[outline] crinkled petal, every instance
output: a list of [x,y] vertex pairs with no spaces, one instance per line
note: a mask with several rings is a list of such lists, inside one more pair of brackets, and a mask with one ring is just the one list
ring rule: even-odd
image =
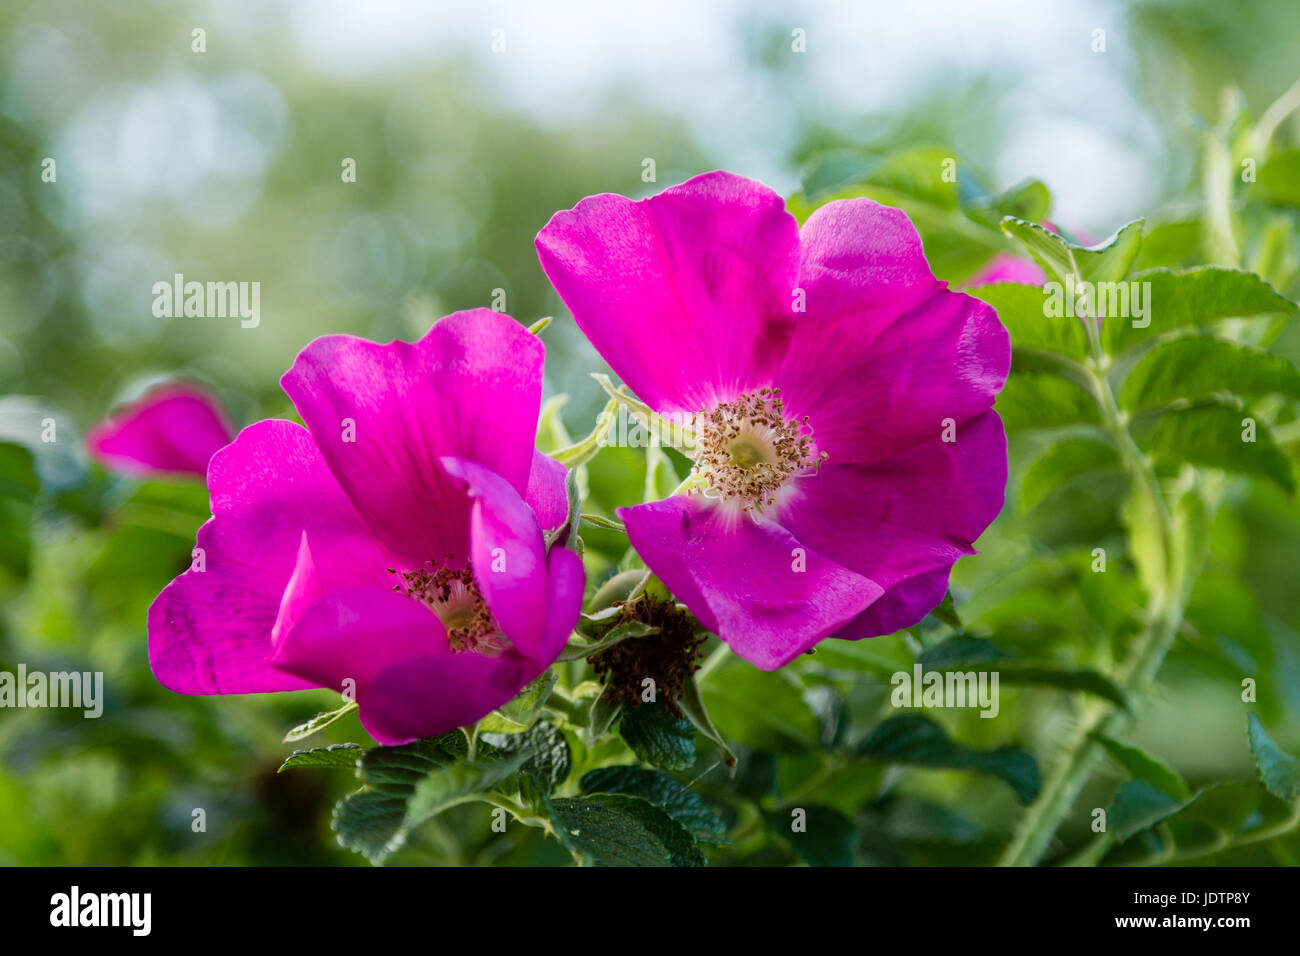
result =
[[387,585],[385,569],[393,560],[372,537],[303,428],[289,421],[267,420],[248,427],[231,444],[213,457],[208,477],[213,516],[197,533],[203,571],[192,567],[168,585],[150,607],[148,618],[150,664],[159,682],[176,692],[195,694],[264,692],[297,689],[309,685],[274,669],[268,664],[273,630],[287,585],[295,573],[305,531],[311,540],[312,569],[324,589],[363,583]]
[[92,456],[110,469],[141,476],[160,474],[189,474],[204,478],[211,455],[232,441],[234,432],[216,399],[203,390],[189,384],[171,383],[151,390],[142,397],[91,428],[85,438],[87,449]]
[[584,333],[624,382],[644,401],[659,412],[696,412],[752,388],[769,385],[784,353],[796,315],[794,309],[798,251],[797,225],[780,196],[760,183],[723,172],[711,172],[638,202],[607,193],[582,200],[574,209],[557,213],[536,238],[542,267]]
[[783,666],[859,614],[883,593],[878,584],[825,558],[771,522],[759,522],[681,494],[661,501],[620,509],[632,546],[664,584],[707,626],[741,656],[765,670]]
[[904,213],[866,199],[831,202],[810,216],[802,230],[803,255],[799,282],[807,296],[807,313],[798,326],[778,379],[789,413],[810,418],[817,447],[836,463],[873,463],[941,435],[947,419],[959,424],[991,407],[1007,375],[1010,362],[1010,339],[990,306],[964,294],[952,292],[932,276],[919,237]]
[[376,537],[410,566],[464,556],[470,504],[462,489],[442,471],[438,459],[447,454],[479,462],[503,477],[520,493],[526,490],[533,461],[535,432],[541,397],[543,349],[539,339],[507,316],[483,308],[454,314],[439,321],[415,344],[397,341],[382,346],[350,335],[319,338],[304,349],[281,380],[333,472]]
[[974,553],[972,545],[1002,509],[1008,467],[1005,435],[998,415],[990,410],[958,426],[952,443],[937,438],[873,465],[824,465],[816,474],[796,481],[793,494],[784,500],[776,520],[803,543],[828,558],[867,577],[889,592],[902,581],[938,568],[949,568],[962,556]]

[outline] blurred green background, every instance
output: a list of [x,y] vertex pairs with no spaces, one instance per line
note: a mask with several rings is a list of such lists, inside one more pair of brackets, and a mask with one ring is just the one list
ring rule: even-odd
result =
[[[1199,209],[1204,137],[1229,100],[1257,116],[1300,72],[1300,6],[1290,2],[800,4],[592,3],[83,2],[0,0],[0,440],[30,449],[40,494],[18,473],[5,479],[0,669],[105,671],[107,704],[98,721],[55,710],[0,711],[0,862],[11,864],[364,863],[333,843],[328,809],[352,782],[346,774],[276,773],[289,727],[336,702],[324,691],[264,698],[181,698],[158,687],[147,668],[144,614],[155,593],[184,566],[207,499],[198,485],[130,482],[88,464],[79,433],[154,381],[181,376],[213,388],[238,424],[293,413],[277,382],[301,346],[322,333],[351,332],[381,341],[419,336],[438,315],[486,304],[503,288],[508,312],[525,323],[549,314],[547,393],[571,396],[560,412],[570,434],[585,434],[603,401],[587,373],[603,369],[544,280],[532,241],[551,214],[596,191],[642,196],[714,167],[753,176],[790,195],[831,156],[869,157],[932,144],[959,158],[963,180],[996,191],[1033,175],[1053,190],[1052,219],[1076,234],[1103,237],[1133,218],[1177,223]],[[1269,673],[1259,707],[1282,745],[1300,744],[1300,510],[1278,491],[1248,486],[1216,525],[1214,553],[1183,642],[1165,669],[1161,697],[1136,736],[1193,782],[1251,774],[1236,678],[1247,662]],[[1022,648],[1075,633],[1081,596],[1033,559],[1061,531],[1022,518],[1013,502],[954,580],[967,622]],[[873,809],[913,862],[978,861],[1016,812],[995,782],[939,772],[918,778],[902,805]],[[180,272],[188,279],[261,282],[261,326],[244,330],[232,319],[155,319],[151,286]],[[564,862],[554,844],[458,826],[458,809],[438,823],[409,862]],[[944,716],[974,742],[1051,746],[1052,713],[1028,692],[994,721]],[[609,510],[641,494],[640,455],[613,449],[591,471],[592,510]],[[932,797],[960,807],[970,820],[945,847],[927,847],[907,814]],[[798,754],[757,748],[746,770],[799,784],[811,774]],[[885,680],[849,680],[846,709],[865,727],[889,693]],[[829,800],[856,809],[881,783],[866,770]],[[589,532],[594,571],[617,560],[620,543]],[[980,263],[936,257],[939,277],[960,283]],[[1289,862],[1295,842],[1243,857],[1239,862]],[[894,637],[831,653],[878,655],[889,661]],[[329,739],[367,741],[352,717],[330,728]],[[782,862],[781,848],[761,846],[732,861]],[[58,442],[39,442],[38,422],[56,418]],[[1295,295],[1294,244],[1279,271]],[[1274,348],[1295,359],[1300,339],[1292,330]],[[793,670],[815,703],[818,674]],[[1017,590],[1014,579],[1042,572],[1038,590]],[[206,809],[207,832],[192,831],[191,812]],[[356,160],[356,183],[341,181],[343,160]],[[737,676],[761,696],[768,677]],[[56,161],[56,181],[41,181],[44,158]],[[794,30],[805,31],[806,53],[791,50]],[[205,53],[192,50],[194,29],[204,29]],[[1278,136],[1296,142],[1294,120]]]

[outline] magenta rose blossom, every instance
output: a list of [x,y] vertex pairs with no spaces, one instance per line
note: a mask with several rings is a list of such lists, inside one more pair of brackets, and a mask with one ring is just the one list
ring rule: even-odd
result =
[[547,551],[544,533],[567,524],[566,469],[533,449],[542,388],[543,345],[511,318],[481,308],[443,318],[418,342],[381,345],[347,335],[319,338],[303,350],[281,382],[307,427],[279,419],[253,423],[213,459],[207,476],[213,517],[199,530],[195,564],[160,593],[149,611],[149,651],[154,674],[165,687],[188,695],[269,692],[321,687],[354,692],[363,726],[382,744],[400,743],[470,724],[511,699],[559,655],[580,612],[585,577],[580,557],[559,544]]
[[215,452],[233,440],[233,430],[219,404],[208,392],[187,383],[168,383],[154,388],[87,432],[85,443],[91,456],[109,469],[143,477],[183,474],[205,477],[209,460]]
[[638,203],[616,195],[595,195],[554,216],[536,239],[542,266],[588,338],[637,396],[665,417],[695,416],[695,487],[687,494],[619,510],[632,544],[650,568],[705,625],[745,658],[765,670],[780,667],[827,636],[859,640],[914,624],[943,599],[952,566],[1001,510],[1007,473],[1005,431],[991,406],[1009,371],[1009,337],[990,307],[935,280],[906,214],[864,198],[832,202],[813,213],[801,231],[777,194],[755,181],[714,171]]

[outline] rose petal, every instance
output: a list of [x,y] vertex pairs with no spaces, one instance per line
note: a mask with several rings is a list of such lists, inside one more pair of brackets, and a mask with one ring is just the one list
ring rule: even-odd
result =
[[462,459],[446,457],[441,462],[449,474],[465,482],[474,503],[470,527],[470,557],[476,582],[496,622],[513,647],[526,656],[535,657],[540,654],[546,629],[547,593],[546,552],[542,531],[532,511],[509,483],[482,465]]
[[331,468],[375,536],[411,566],[451,557],[464,559],[470,501],[437,462],[444,455],[463,457],[491,468],[522,493],[528,485],[541,392],[543,348],[538,338],[508,317],[485,309],[457,313],[437,322],[419,342],[380,345],[349,336],[327,336],[307,345],[281,381]]
[[947,419],[959,424],[991,407],[1009,371],[1010,339],[990,306],[964,294],[951,292],[931,274],[915,229],[902,211],[885,207],[865,198],[828,203],[807,219],[802,231],[803,251],[800,284],[807,292],[807,315],[798,326],[778,379],[788,410],[796,417],[810,416],[815,444],[836,464],[877,462],[941,435]]
[[524,498],[544,532],[552,532],[565,526],[569,518],[569,504],[566,484],[568,469],[555,459],[539,451],[534,454]]
[[542,267],[590,341],[635,394],[659,412],[696,412],[770,382],[783,354],[796,316],[793,310],[798,245],[797,226],[780,196],[759,183],[723,172],[711,172],[637,203],[611,193],[584,198],[573,210],[558,212],[536,238]]
[[974,553],[973,544],[1002,509],[1007,475],[1006,439],[998,414],[988,411],[958,426],[952,443],[935,439],[873,465],[824,465],[816,474],[795,481],[793,494],[783,500],[777,521],[808,547],[876,582],[887,591],[906,579],[940,568],[949,568],[962,556]]
[[266,692],[308,686],[269,667],[272,633],[286,588],[298,563],[304,532],[310,537],[314,572],[326,588],[365,583],[386,586],[392,559],[371,536],[301,425],[270,419],[248,427],[212,460],[209,477],[213,517],[199,530],[197,545],[202,550],[204,570],[188,570],[165,588],[148,611],[150,664],[159,682],[176,692],[194,694]]
[[633,547],[655,574],[704,624],[741,656],[763,669],[775,669],[785,664],[861,613],[883,592],[876,583],[829,560],[799,542],[784,529],[701,502],[698,497],[679,496],[619,510]]

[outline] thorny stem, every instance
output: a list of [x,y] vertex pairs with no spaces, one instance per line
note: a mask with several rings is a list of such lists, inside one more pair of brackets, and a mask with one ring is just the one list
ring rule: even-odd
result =
[[1157,674],[1177,634],[1183,615],[1184,570],[1169,508],[1150,462],[1134,442],[1105,373],[1106,364],[1095,319],[1085,319],[1093,361],[1093,389],[1101,407],[1104,421],[1126,467],[1155,515],[1164,572],[1162,580],[1153,584],[1143,630],[1116,677],[1130,704],[1128,712],[1103,702],[1089,701],[1083,708],[1058,760],[1033,804],[1029,807],[1001,858],[1000,865],[1027,866],[1037,865],[1102,755],[1098,736],[1114,736],[1126,731],[1149,695]]

